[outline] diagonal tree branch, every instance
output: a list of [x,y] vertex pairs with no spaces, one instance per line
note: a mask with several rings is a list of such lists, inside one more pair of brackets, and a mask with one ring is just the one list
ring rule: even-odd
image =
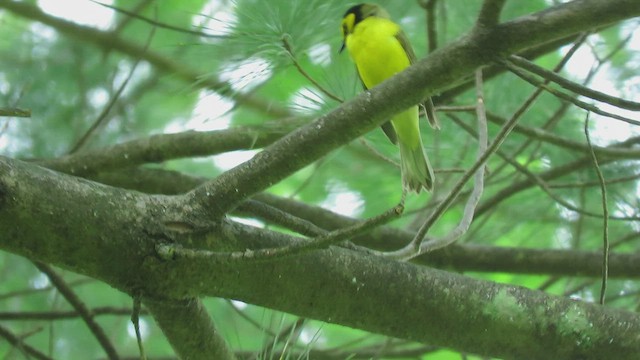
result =
[[107,355],[109,359],[116,360],[120,358],[115,348],[106,334],[103,329],[96,321],[87,307],[84,303],[67,284],[62,277],[55,272],[55,270],[48,265],[40,262],[34,262],[35,266],[48,277],[51,282],[69,303],[80,315],[80,316],[89,328]]
[[37,349],[24,343],[22,339],[14,334],[7,328],[0,326],[0,337],[4,339],[11,345],[19,351],[23,353],[27,359],[28,358],[32,357],[39,360],[51,360],[53,359],[41,352]]

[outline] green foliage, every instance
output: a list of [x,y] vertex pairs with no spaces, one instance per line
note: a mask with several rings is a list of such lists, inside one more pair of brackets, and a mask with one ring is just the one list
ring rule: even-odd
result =
[[[339,106],[297,70],[294,61],[325,89],[346,101],[362,91],[347,53],[337,54],[341,44],[339,19],[350,4],[336,0],[258,0],[214,1],[212,13],[206,13],[207,0],[183,1],[156,1],[137,12],[150,21],[186,30],[219,34],[211,37],[160,27],[118,12],[113,27],[120,31],[111,35],[131,42],[169,59],[207,79],[229,81],[232,92],[269,100],[274,106],[289,109],[297,127]],[[30,119],[0,118],[0,154],[27,159],[56,157],[66,154],[99,117],[138,59],[118,51],[105,49],[9,13],[0,13],[0,106],[27,108],[34,114]],[[337,210],[349,208],[354,216],[365,218],[381,213],[401,200],[400,170],[380,156],[399,162],[397,150],[378,129],[363,138],[380,154],[375,154],[358,140],[335,151],[269,189],[274,194]],[[500,201],[478,219],[461,242],[505,247],[601,249],[602,218],[576,214],[535,187]],[[119,100],[106,116],[108,124],[100,127],[85,147],[95,149],[183,127],[194,115],[203,88],[197,80],[187,84],[179,75],[164,73],[142,60]],[[277,333],[298,318],[250,305],[235,312],[226,300],[209,299],[206,306],[234,349],[259,352]],[[54,289],[42,290],[42,276],[23,258],[0,253],[0,307],[5,311],[65,311],[71,308]],[[56,358],[99,358],[105,356],[83,322],[76,317],[72,320],[7,322],[14,334],[36,333],[25,342],[39,349],[51,349]],[[477,141],[441,112],[442,130],[436,133],[422,123],[426,149],[438,170],[467,169],[475,161]],[[602,57],[616,50],[606,71],[615,87],[637,94],[639,53],[618,46],[638,27],[636,23],[612,27],[599,34],[592,50]],[[308,321],[304,330],[318,336],[311,340],[298,340],[292,347],[299,352],[339,348],[345,354],[363,347],[383,346],[388,340],[398,348],[419,346],[339,326]],[[535,140],[520,153],[515,153],[530,137],[513,132],[502,145],[500,150],[536,174],[582,158],[586,154]],[[503,73],[485,81],[487,110],[508,120],[535,89],[515,76]],[[588,187],[574,186],[551,187],[553,194],[588,212],[601,213],[600,192],[593,167],[584,167],[551,181],[556,185],[591,183]],[[468,32],[475,22],[481,2],[438,1],[438,40],[441,47]],[[425,14],[416,2],[379,1],[401,23],[420,57],[426,56]],[[126,309],[132,307],[130,297],[95,281],[74,286],[80,298],[92,307],[112,306]],[[274,118],[242,104],[220,118],[233,126],[291,129],[290,118]],[[638,193],[637,180],[608,185],[609,207],[616,216],[638,216]],[[498,196],[503,188],[527,179],[495,155],[488,163],[487,185],[483,200]],[[135,339],[127,333],[128,315],[99,316],[99,321],[123,356],[137,354]],[[584,111],[570,106],[559,121],[547,129],[553,135],[584,144]],[[209,158],[172,160],[158,166],[210,179],[224,171]],[[562,105],[558,99],[545,93],[520,121],[524,126],[542,128]],[[144,340],[149,356],[166,356],[173,353],[152,319],[143,317],[148,333]],[[432,196],[423,194],[406,199],[408,215],[389,226],[404,227],[420,223],[427,215],[421,210]],[[614,306],[635,309],[638,297],[623,295],[638,292],[638,283],[611,279],[609,292],[620,295]],[[534,288],[549,278],[536,275],[474,273],[469,275]],[[508,1],[502,19],[509,20],[545,8],[547,1]],[[466,196],[461,196],[434,228],[432,234],[445,234],[459,222]],[[637,174],[637,159],[601,165],[605,178],[615,179]],[[637,223],[614,221],[610,225],[610,237],[614,241],[638,230]],[[459,172],[440,172],[436,197],[441,199],[459,178]],[[599,290],[599,283],[593,280],[572,295],[593,301]],[[556,281],[547,291],[558,294],[574,287],[580,279]],[[450,105],[473,105],[476,95],[472,89],[456,97]],[[422,356],[426,359],[459,359],[461,354],[440,350]],[[536,60],[538,64],[551,69],[562,56],[554,52]],[[0,341],[0,353],[10,358],[19,351]],[[637,240],[620,245],[621,252],[637,251]],[[474,113],[459,115],[472,129],[476,126]],[[119,0],[113,6],[133,10],[132,2]],[[84,278],[65,272],[65,279],[71,284]],[[578,82],[582,81],[568,68],[564,74]],[[490,124],[490,137],[498,133],[500,126]],[[6,295],[21,290],[29,291],[30,295]],[[220,24],[222,12],[228,15],[228,24]],[[258,325],[238,316],[238,311]]]

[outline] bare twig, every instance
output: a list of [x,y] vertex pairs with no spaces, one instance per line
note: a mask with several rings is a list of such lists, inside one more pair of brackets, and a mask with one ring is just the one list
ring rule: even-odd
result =
[[[104,126],[108,123],[108,115],[120,97],[122,93],[132,78],[142,58],[138,58],[134,63],[128,75],[96,119],[83,135],[67,153],[72,154],[80,150],[99,127]],[[144,52],[147,51],[155,32],[155,28],[153,28],[144,47]]]
[[[436,209],[419,230],[410,244],[401,250],[384,254],[385,256],[407,260],[411,259],[423,253],[432,251],[450,245],[461,237],[469,228],[473,220],[474,212],[482,194],[484,187],[484,164],[488,158],[487,144],[488,140],[486,114],[484,102],[484,95],[482,77],[482,69],[477,69],[476,74],[477,96],[477,109],[479,140],[479,144],[476,165],[471,168],[455,186],[445,200],[440,203]],[[441,205],[453,202],[470,176],[474,173],[474,185],[473,190],[465,206],[463,216],[458,225],[445,236],[424,242],[425,236],[428,230],[435,220],[448,208]]]
[[515,64],[545,79],[553,82],[568,90],[586,97],[612,105],[621,108],[634,111],[640,111],[640,103],[632,101],[609,95],[604,93],[573,82],[563,77],[552,71],[549,71],[531,62],[524,58],[515,55],[511,55],[508,59]]
[[[591,151],[591,155],[596,173],[600,182],[601,192],[601,198],[604,217],[603,218],[603,248],[602,271],[602,280],[599,301],[601,305],[604,305],[606,288],[607,288],[609,261],[609,249],[608,226],[608,222],[609,218],[608,214],[607,195],[605,180],[600,168],[597,157],[593,151]],[[590,148],[592,146],[588,128],[589,122],[589,114],[588,112],[585,121],[584,129],[586,140]]]
[[344,100],[331,92],[320,84],[304,70],[297,60],[294,54],[290,43],[287,36],[283,36],[282,39],[283,46],[285,50],[289,56],[293,64],[300,74],[308,80],[320,91],[328,97],[338,102],[338,103],[342,103]]
[[49,265],[41,262],[34,262],[35,266],[46,275],[59,292],[80,315],[107,355],[109,359],[114,360],[120,359],[113,345],[102,328],[98,324],[95,320],[93,315],[82,301],[68,285],[61,276],[56,273]]
[[400,168],[400,164],[392,159],[386,156],[379,151],[373,146],[365,139],[364,138],[360,138],[359,140],[362,145],[368,150],[376,157],[396,167],[396,168]]
[[[572,204],[558,196],[551,191],[551,186],[537,175],[528,170],[527,167],[522,165],[503,152],[498,151],[497,155],[501,157],[504,161],[514,167],[519,172],[531,179],[540,187],[542,191],[564,208],[586,216],[598,218],[603,218],[606,214],[588,211]],[[456,117],[451,115],[449,115],[457,125],[472,135],[477,137],[477,134],[472,131],[469,126]],[[640,221],[640,217],[636,216],[613,216],[609,215],[609,220],[632,221]],[[611,182],[607,182],[608,185]]]
[[550,87],[543,82],[523,71],[518,67],[509,61],[500,59],[499,62],[508,68],[513,73],[530,84],[546,91],[554,95],[563,100],[568,101],[577,106],[584,109],[597,114],[615,119],[634,125],[640,126],[640,121],[635,120],[605,111],[601,110],[597,106],[587,103],[554,88]]
[[270,221],[272,223],[279,225],[303,235],[310,236],[317,236],[325,234],[327,231],[306,220],[297,217],[292,214],[288,213],[269,205],[259,201],[250,199],[240,204],[237,210],[241,212],[246,212],[256,217]]
[[43,23],[72,38],[82,40],[108,50],[116,50],[134,58],[141,58],[148,62],[163,73],[169,73],[180,79],[200,88],[207,88],[233,100],[238,104],[251,108],[273,117],[284,117],[292,115],[289,110],[278,106],[272,102],[252,95],[239,92],[234,92],[230,84],[210,76],[206,76],[198,71],[180,62],[152,51],[145,51],[137,44],[115,36],[113,32],[107,31],[102,31],[89,27],[80,25],[49,15],[37,7],[27,3],[12,1],[0,1],[0,7],[25,18]]
[[[299,335],[302,330],[304,325],[307,321],[306,318],[299,318],[288,326],[284,328],[276,334],[271,341],[263,346],[261,351],[257,352],[260,354],[260,359],[274,359],[275,350],[278,343],[285,339],[287,344],[293,340],[294,344],[296,339]],[[287,352],[283,350],[283,354]]]
[[[560,72],[581,46],[585,43],[588,33],[584,32],[577,37],[572,46],[563,57],[560,61],[553,69],[554,72]],[[551,128],[556,125],[562,115],[566,112],[569,107],[567,103],[562,103],[558,109],[554,113],[539,130],[546,130]],[[512,159],[520,155],[523,151],[533,143],[533,139],[528,139],[524,142],[512,153]],[[494,171],[492,177],[497,176],[507,164],[505,163],[497,167]],[[533,158],[536,152],[531,150],[530,158]],[[491,114],[489,114],[489,119],[493,121]],[[545,85],[550,81],[545,80]]]
[[222,38],[227,36],[220,35],[210,34],[194,30],[188,29],[183,28],[160,22],[156,20],[148,18],[131,11],[103,3],[94,0],[90,0],[94,3],[113,10],[117,12],[147,23],[155,27],[170,30],[177,32],[184,33],[200,37],[207,38]]
[[400,204],[375,217],[362,221],[358,222],[353,225],[327,233],[317,237],[309,241],[301,241],[288,246],[277,248],[271,248],[233,252],[219,252],[204,250],[187,249],[171,244],[157,244],[156,249],[159,256],[169,260],[177,258],[198,259],[207,259],[225,261],[267,261],[301,254],[310,251],[325,248],[331,245],[346,241],[352,238],[376,227],[382,225],[399,216],[403,210],[403,205]]
[[[4,312],[0,312],[0,320],[4,321],[21,320],[38,320],[42,321],[47,320],[63,320],[74,319],[81,316],[78,311],[71,310],[71,311],[33,311],[18,312],[12,311]],[[93,317],[100,316],[109,315],[124,316],[131,315],[131,309],[126,308],[106,307],[97,307],[89,310]],[[147,314],[147,312],[143,310],[141,314]]]
[[[520,124],[514,128],[514,132],[524,135],[533,140],[537,140],[552,144],[568,150],[584,152],[589,153],[590,149],[587,145],[557,135],[552,132]],[[636,159],[640,158],[640,151],[634,148],[628,149],[613,146],[603,147],[594,145],[591,149],[598,155],[620,159]],[[488,113],[488,119],[492,122],[497,124],[504,125],[507,120],[493,113]],[[515,157],[519,152],[515,152],[511,157]]]
[[247,322],[252,326],[268,335],[276,338],[277,334],[267,327],[261,324],[245,313],[242,309],[235,305],[233,301],[227,299],[226,302],[236,314]]
[[133,308],[131,314],[131,321],[134,327],[135,333],[140,355],[140,360],[147,360],[143,344],[142,337],[139,324],[139,317],[141,310],[141,298],[139,294],[136,294],[133,299]]
[[36,359],[43,360],[53,360],[53,359],[36,349],[29,345],[24,343],[21,337],[15,335],[8,329],[0,325],[0,338],[4,338],[7,342],[20,351],[24,354],[26,358],[32,357]]
[[0,117],[18,117],[27,118],[31,117],[31,110],[27,109],[14,108],[10,108],[2,107],[4,108],[0,108]]
[[[121,34],[123,30],[127,27],[129,23],[130,23],[137,18],[132,16],[128,16],[121,19],[113,28],[113,32],[116,34]],[[141,0],[127,11],[133,14],[140,16],[139,14],[155,0]],[[156,24],[157,28],[161,26],[160,24]],[[119,9],[114,8],[113,10],[118,11]],[[101,5],[106,5],[101,3],[97,3]]]
[[[2,294],[0,294],[0,301],[11,298],[16,297],[37,294],[50,291],[55,288],[52,286],[46,286],[42,288],[28,288],[20,290],[13,291]],[[95,282],[98,280],[90,278],[82,278],[77,280],[71,281],[67,283],[69,287],[73,287]]]
[[[595,181],[568,182],[563,183],[559,183],[549,184],[549,188],[583,188],[595,186],[601,186],[598,180]],[[635,174],[613,178],[608,178],[606,184],[609,185],[619,183],[634,181],[640,179],[640,173],[635,173]]]

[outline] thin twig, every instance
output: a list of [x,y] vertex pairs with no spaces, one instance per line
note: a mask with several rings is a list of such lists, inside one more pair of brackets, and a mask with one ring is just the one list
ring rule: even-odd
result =
[[[113,28],[113,33],[119,36],[128,24],[132,22],[137,17],[143,17],[139,14],[149,5],[155,1],[153,0],[141,0],[136,4],[132,8],[121,12],[126,14],[125,11],[134,15],[128,16],[121,19]],[[116,8],[112,8],[117,12],[123,9]],[[93,1],[100,5],[109,6],[102,3],[98,3],[94,0]],[[153,24],[160,28],[163,24],[157,24]],[[143,18],[145,19],[139,19],[144,21],[149,19]]]
[[[572,46],[553,69],[554,72],[560,72],[578,50],[586,41],[588,33],[584,32],[577,37]],[[561,103],[561,105],[539,130],[543,131],[551,128],[557,124],[561,116],[567,111],[569,107],[567,103]],[[512,153],[511,157],[514,158],[518,157],[528,147],[535,141],[532,139],[528,139],[524,142]],[[490,178],[496,177],[507,165],[505,162],[495,169],[491,177]],[[530,159],[532,159],[536,153],[536,149],[530,152]],[[545,84],[549,84],[549,80],[545,80]],[[492,119],[491,114],[488,114],[491,121]]]
[[530,84],[546,91],[561,99],[568,101],[579,107],[594,113],[607,117],[625,122],[634,125],[640,126],[640,121],[635,120],[608,112],[600,109],[596,106],[585,102],[547,85],[543,82],[523,71],[510,61],[501,59],[497,61],[505,66],[513,73]]
[[438,106],[438,112],[472,112],[476,111],[476,106],[472,105],[463,105],[461,106]]
[[27,109],[14,108],[10,108],[2,107],[4,108],[0,108],[0,117],[15,117],[30,118],[31,116],[31,110]]
[[308,80],[319,90],[328,97],[340,103],[344,102],[344,100],[334,94],[325,88],[314,79],[304,70],[295,57],[293,53],[291,45],[288,40],[287,36],[283,36],[282,39],[283,46],[285,50],[289,56],[293,64],[300,73],[302,75]]
[[110,360],[116,360],[120,357],[104,331],[95,320],[93,315],[82,301],[68,285],[63,278],[59,275],[47,264],[40,262],[34,262],[35,266],[46,275],[59,292],[80,315],[102,347]]
[[[600,182],[601,192],[601,198],[604,217],[603,218],[603,249],[602,272],[602,280],[599,301],[601,305],[604,305],[608,278],[609,247],[608,228],[608,222],[609,218],[608,214],[607,195],[605,180],[600,168],[596,154],[592,150],[591,155],[596,173]],[[590,148],[592,145],[588,129],[589,121],[589,114],[588,112],[585,121],[584,130],[587,143]]]
[[[568,150],[585,152],[586,154],[590,151],[589,147],[582,143],[565,138],[557,135],[552,132],[529,126],[519,124],[514,128],[514,132],[527,136],[532,140],[539,140]],[[598,155],[621,159],[636,159],[640,158],[640,151],[634,148],[628,149],[610,146],[608,147],[593,146],[591,149]],[[488,119],[492,122],[501,125],[505,124],[507,120],[495,114],[488,112]],[[512,157],[513,158],[520,154],[517,150]]]
[[284,338],[289,342],[297,338],[307,320],[306,318],[298,318],[297,320],[277,333],[270,342],[264,345],[261,350],[256,353],[260,355],[259,359],[274,359],[275,349],[278,343]]
[[[598,218],[603,218],[605,215],[601,213],[591,212],[574,205],[555,194],[550,190],[551,186],[536,174],[531,172],[527,167],[519,163],[506,154],[500,151],[499,150],[496,154],[518,171],[535,182],[541,189],[547,195],[561,206],[567,209],[586,216]],[[450,116],[455,123],[468,133],[475,137],[478,135],[465,123],[458,118],[450,114]],[[640,217],[636,216],[613,216],[609,215],[609,220],[632,221],[640,221]],[[600,185],[599,181],[597,185]]]
[[[23,289],[5,293],[0,295],[0,301],[7,299],[13,298],[14,297],[31,295],[45,293],[55,288],[52,286],[46,286],[42,288],[31,288]],[[68,282],[68,286],[73,288],[74,287],[87,284],[96,282],[96,280],[91,278],[82,278],[72,281]]]
[[[549,184],[549,188],[583,188],[595,186],[600,186],[599,181],[594,181],[570,182]],[[640,172],[632,175],[613,178],[608,178],[606,184],[609,185],[619,183],[634,181],[640,179]]]
[[241,251],[233,252],[219,252],[204,250],[187,249],[171,244],[158,244],[155,249],[160,257],[169,260],[177,258],[196,259],[207,259],[225,261],[267,261],[301,254],[310,251],[325,248],[331,245],[348,240],[367,231],[384,224],[397,217],[402,213],[404,207],[400,204],[375,217],[362,221],[358,222],[353,225],[327,233],[327,234],[314,238],[309,241],[302,241],[283,247]]
[[252,318],[235,305],[232,300],[226,300],[227,303],[236,314],[257,329],[260,330],[273,337],[277,336],[277,334],[271,330],[262,325],[257,321]]
[[40,360],[53,360],[53,359],[33,347],[29,345],[24,343],[22,337],[18,336],[14,334],[8,329],[0,325],[0,338],[4,338],[7,342],[24,354],[26,359],[30,359],[30,357]]
[[[467,232],[473,220],[475,209],[482,195],[484,187],[484,167],[478,166],[474,172],[474,185],[473,190],[466,203],[462,218],[456,227],[443,237],[437,238],[424,242],[427,227],[422,226],[410,244],[404,249],[399,252],[393,252],[386,256],[407,260],[411,259],[421,254],[445,247],[455,242]],[[478,133],[479,133],[478,145],[477,163],[484,158],[482,164],[489,158],[484,156],[487,150],[488,137],[482,75],[482,69],[477,69],[475,75],[476,79],[477,103]],[[460,191],[464,183],[459,181],[460,187],[453,188]],[[458,194],[449,197],[453,201]],[[425,224],[429,223],[429,218]],[[450,194],[454,192],[453,189]],[[434,215],[438,210],[437,208]]]
[[[69,151],[68,154],[72,154],[80,150],[99,127],[106,125],[108,122],[108,115],[119,99],[121,95],[132,78],[138,66],[142,59],[138,58],[134,63],[127,77],[120,86],[94,122],[84,134]],[[151,32],[143,49],[143,53],[147,51],[155,32],[155,28],[152,28]]]
[[508,59],[515,64],[545,79],[555,83],[568,90],[592,99],[612,105],[621,108],[633,111],[640,111],[640,103],[613,96],[604,93],[576,83],[565,78],[552,71],[549,71],[533,63],[524,58],[515,55],[511,55]]
[[139,317],[141,310],[141,298],[139,294],[134,296],[133,301],[133,308],[131,314],[131,321],[133,324],[135,332],[141,360],[145,360],[147,359],[144,348],[139,323]]
[[318,236],[327,233],[327,231],[317,226],[311,222],[300,218],[274,207],[259,201],[250,199],[238,205],[240,206],[236,209],[241,212],[245,212],[262,219],[268,220],[272,223],[279,225],[305,236]]
[[[16,320],[20,321],[29,320],[49,321],[54,320],[63,320],[74,319],[80,317],[80,313],[71,309],[70,311],[30,311],[18,312],[12,311],[4,312],[0,312],[0,321],[9,321]],[[111,315],[124,316],[131,315],[131,309],[126,308],[106,307],[98,307],[90,309],[90,313],[95,317],[98,316]],[[148,313],[146,311],[142,311],[143,316]]]
[[462,190],[467,181],[476,173],[497,150],[515,126],[517,122],[533,103],[542,92],[541,88],[536,90],[523,104],[514,114],[510,120],[504,125],[496,136],[494,140],[466,173],[457,182],[444,200],[439,203],[434,211],[419,230],[411,243],[404,248],[397,251],[387,253],[384,255],[393,258],[405,258],[407,255],[418,252],[421,244],[431,226],[438,220],[455,200]]
[[386,156],[379,151],[372,145],[371,146],[370,142],[363,138],[360,138],[359,140],[361,144],[375,156],[380,159],[396,167],[396,168],[400,168],[400,164],[392,159]]
[[89,0],[94,3],[113,10],[116,12],[124,14],[132,18],[134,18],[147,23],[157,28],[161,28],[197,36],[207,38],[224,38],[229,36],[222,35],[210,34],[199,31],[187,29],[160,22],[156,20],[148,18],[131,11],[93,0]]

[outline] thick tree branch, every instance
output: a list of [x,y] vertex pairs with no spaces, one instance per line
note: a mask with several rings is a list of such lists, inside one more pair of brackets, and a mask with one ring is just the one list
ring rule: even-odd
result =
[[[596,277],[600,275],[600,268],[595,265],[602,254],[591,251],[488,246],[468,245],[455,245],[420,256],[413,262],[443,269],[452,269],[458,272],[505,272],[512,273],[567,276],[587,276]],[[101,174],[98,179],[102,182],[120,187],[134,189],[146,192],[168,194],[180,194],[204,183],[206,179],[185,175],[171,171],[152,169],[128,169],[120,173]],[[254,199],[268,207],[286,214],[291,214],[301,221],[306,223],[304,228],[291,227],[292,230],[311,236],[318,235],[322,230],[329,231],[355,225],[359,220],[335,213],[319,207],[265,193],[255,194]],[[416,234],[396,228],[383,226],[355,239],[357,244],[385,251],[396,249],[410,242]],[[640,277],[640,254],[612,253],[610,260],[610,277],[631,279]],[[261,216],[266,209],[248,213],[253,207],[242,204],[238,209],[242,215],[255,217],[269,222],[273,214],[268,217]],[[276,220],[276,224],[283,225],[287,222]]]
[[[155,244],[166,242],[190,243],[194,247],[222,251],[287,245],[300,240],[284,234],[227,222],[205,224],[193,230],[170,226],[170,221],[180,220],[189,225],[192,215],[173,201],[173,197],[146,195],[100,185],[40,168],[33,165],[0,157],[0,243],[3,249],[100,279],[128,293],[142,293],[144,302],[155,316],[164,316],[152,302],[164,299],[187,299],[200,295],[232,298],[308,317],[355,327],[392,336],[499,357],[542,357],[553,346],[557,358],[597,359],[614,352],[620,359],[633,358],[640,349],[636,336],[640,329],[640,318],[634,314],[573,301],[521,288],[481,281],[450,273],[398,262],[338,248],[332,248],[269,262],[229,262],[198,259],[161,261],[154,253]],[[170,341],[182,341],[179,333]],[[403,308],[402,314],[392,309]]]

